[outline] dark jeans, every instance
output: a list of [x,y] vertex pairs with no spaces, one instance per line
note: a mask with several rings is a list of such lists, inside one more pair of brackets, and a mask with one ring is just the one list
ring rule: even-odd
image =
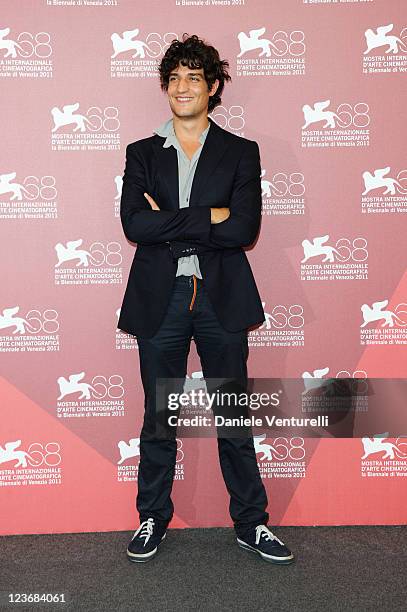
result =
[[[173,515],[174,507],[170,496],[174,479],[176,456],[176,439],[151,439],[151,432],[155,429],[155,415],[156,378],[173,378],[184,379],[187,372],[187,361],[192,336],[195,340],[204,378],[234,377],[247,386],[247,365],[248,349],[247,330],[228,332],[219,323],[201,279],[196,279],[196,289],[194,302],[193,297],[194,292],[193,277],[180,276],[175,279],[174,287],[167,312],[158,331],[152,338],[138,338],[141,376],[145,395],[145,410],[143,426],[140,436],[140,460],[138,478],[137,508],[141,521],[153,516],[157,522],[169,523]],[[217,438],[220,466],[230,498],[229,510],[237,534],[243,535],[248,528],[261,523],[267,524],[270,515],[266,512],[267,495],[259,473],[252,436],[236,438]]]

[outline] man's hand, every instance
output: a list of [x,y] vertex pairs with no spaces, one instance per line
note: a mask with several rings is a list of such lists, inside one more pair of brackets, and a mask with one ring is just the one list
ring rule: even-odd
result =
[[211,213],[211,224],[215,224],[220,223],[226,220],[230,215],[230,209],[227,207],[221,207],[219,208],[212,208],[210,209]]
[[143,195],[145,196],[150,205],[153,210],[160,210],[159,206],[158,206],[154,200],[149,194],[145,192]]

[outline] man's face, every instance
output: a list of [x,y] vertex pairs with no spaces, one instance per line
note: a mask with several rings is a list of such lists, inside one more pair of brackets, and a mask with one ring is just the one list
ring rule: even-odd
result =
[[180,64],[170,73],[167,93],[171,109],[174,114],[179,117],[195,117],[207,112],[209,97],[215,93],[219,83],[217,79],[209,92],[205,78],[203,68],[197,69],[191,69],[187,66],[183,66]]

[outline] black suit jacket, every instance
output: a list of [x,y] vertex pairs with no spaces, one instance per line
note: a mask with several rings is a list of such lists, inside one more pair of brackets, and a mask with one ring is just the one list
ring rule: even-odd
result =
[[[211,125],[198,160],[191,191],[189,207],[179,209],[178,164],[175,147],[162,148],[165,138],[155,135],[127,145],[120,210],[122,226],[128,240],[137,244],[118,323],[120,329],[133,335],[147,338],[153,336],[158,329],[166,312],[176,275],[178,257],[197,253],[205,287],[220,323],[227,331],[238,331],[264,322],[264,314],[260,298],[250,266],[243,248],[253,243],[258,232],[261,215],[261,202],[260,157],[258,143],[235,135],[223,129],[208,116]],[[210,207],[230,207],[230,218],[218,224],[210,224]],[[160,207],[160,211],[152,210],[143,192],[150,194]]]

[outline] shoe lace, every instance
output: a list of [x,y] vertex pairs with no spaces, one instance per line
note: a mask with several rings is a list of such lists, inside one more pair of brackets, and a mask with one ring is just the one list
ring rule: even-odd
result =
[[142,522],[139,527],[136,531],[133,537],[137,536],[141,538],[145,538],[144,547],[153,533],[154,522],[154,518],[150,518],[145,521]]
[[256,528],[256,545],[258,544],[261,538],[262,537],[263,537],[267,540],[273,541],[274,540],[278,542],[282,545],[284,545],[282,541],[272,533],[270,529],[267,526],[263,525],[258,525]]

